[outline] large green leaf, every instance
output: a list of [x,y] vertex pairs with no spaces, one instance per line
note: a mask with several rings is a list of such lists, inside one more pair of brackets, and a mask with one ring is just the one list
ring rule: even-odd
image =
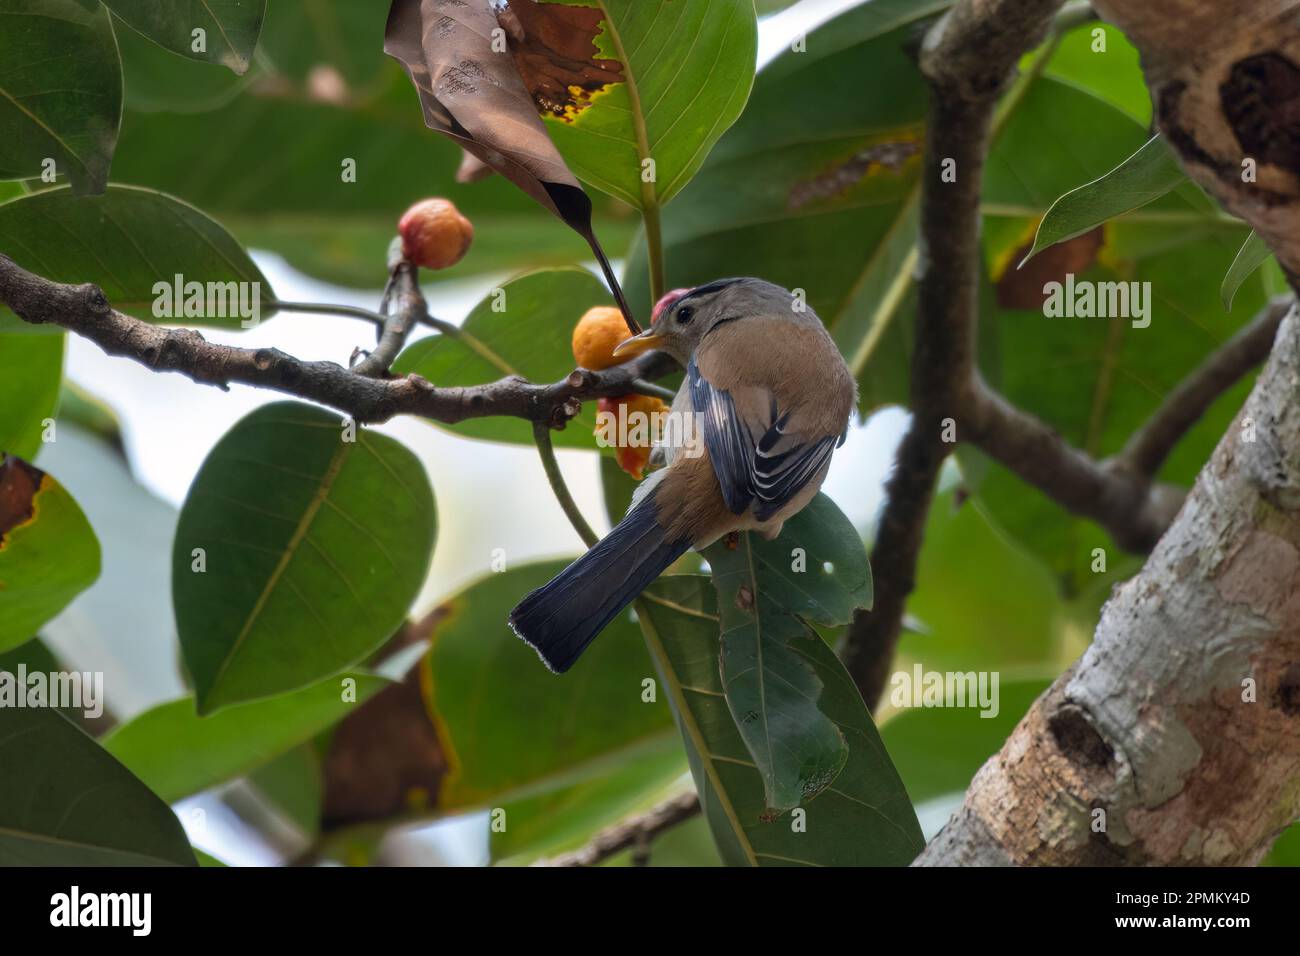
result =
[[172,593],[182,651],[194,683],[199,712],[298,689],[358,662],[396,632],[424,581],[434,542],[436,524],[433,494],[418,458],[391,438],[343,424],[332,412],[288,401],[265,406],[239,421],[209,453],[183,505],[174,545]]
[[599,830],[648,807],[662,797],[666,788],[688,771],[686,760],[676,736],[670,735],[660,750],[646,753],[611,772],[559,789],[518,800],[506,800],[501,804],[505,812],[503,829],[491,828],[489,845],[493,862],[519,865],[582,846]]
[[[508,828],[514,806],[525,820],[532,817],[538,805],[518,802],[605,775],[641,761],[661,764],[661,755],[677,749],[670,710],[659,687],[652,702],[643,700],[645,681],[655,675],[636,627],[625,613],[611,622],[571,671],[558,678],[541,665],[535,652],[514,635],[506,621],[510,607],[563,569],[565,562],[544,562],[488,575],[450,602],[451,618],[437,629],[427,666],[429,701],[451,771],[444,777],[437,805],[446,810],[473,806],[506,807]],[[561,830],[581,822],[581,817],[555,821]],[[532,831],[526,824],[520,838]]]
[[337,676],[292,693],[226,708],[214,715],[203,717],[196,714],[194,698],[187,696],[152,708],[113,730],[103,741],[103,746],[164,800],[170,803],[232,779],[269,762],[337,722],[387,684],[386,680],[363,672]]
[[52,709],[0,707],[0,826],[0,866],[114,866],[195,865],[195,859],[180,824],[168,806],[86,734]]
[[[622,65],[621,80],[543,115],[550,133],[571,169],[583,180],[642,210],[664,205],[689,182],[719,138],[740,115],[753,82],[758,32],[752,0],[714,0],[708,3],[684,3],[669,0],[559,0],[567,6],[600,7],[604,30],[593,39],[597,58],[614,59]],[[653,160],[653,178],[645,166],[646,160]]]
[[73,598],[96,580],[100,572],[100,547],[93,531],[77,503],[54,478],[17,457],[7,455],[0,459],[0,652],[21,644],[35,636],[39,628],[65,608]]
[[[393,365],[394,374],[418,373],[439,388],[492,382],[508,374],[519,374],[538,384],[548,384],[562,379],[576,367],[571,345],[573,329],[581,316],[592,306],[613,304],[609,291],[592,273],[576,268],[541,271],[520,277],[491,292],[471,313],[462,326],[463,336],[436,335],[411,344]],[[491,417],[467,420],[447,428],[468,437],[533,444],[531,424],[516,418]],[[595,412],[590,406],[553,437],[556,446],[594,449]]]
[[881,727],[881,736],[895,760],[895,764],[910,796],[917,803],[965,790],[979,767],[1000,749],[1033,702],[1049,685],[1049,681],[1008,681],[998,683],[998,712],[988,717],[982,717],[978,708],[935,707],[911,709],[891,718]]
[[[102,196],[77,198],[66,187],[33,194],[0,204],[0,246],[20,265],[56,282],[99,284],[114,307],[149,321],[237,328],[252,315],[253,296],[271,297],[270,285],[240,245],[217,223],[190,205],[153,190],[113,185]],[[174,290],[178,274],[187,283],[202,283],[202,297],[193,310],[182,308],[191,293],[159,299],[163,284]],[[155,315],[155,303],[170,304],[171,316]],[[238,309],[241,293],[248,310]],[[259,318],[270,316],[271,309],[262,309]],[[239,283],[232,297],[228,283]]]
[[63,373],[65,335],[60,332],[46,335],[0,332],[0,408],[5,409],[0,419],[0,451],[33,460],[40,446],[45,421],[53,418],[58,407]]
[[[809,34],[804,52],[786,51],[760,73],[743,116],[713,151],[701,172],[665,215],[664,242],[669,286],[691,286],[729,275],[757,275],[792,289],[803,289],[858,376],[865,408],[906,399],[910,324],[896,319],[906,305],[915,263],[916,195],[926,104],[926,86],[905,48],[919,21],[943,11],[949,0],[876,0],[856,6]],[[639,244],[627,266],[628,295],[649,309],[645,245]],[[863,90],[888,90],[888,95],[863,95]]]
[[109,16],[96,0],[8,0],[3,11],[4,29],[0,31],[0,179],[34,178],[46,172],[46,161],[53,160],[55,172],[68,178],[79,194],[102,191],[107,181],[122,111],[122,77]]
[[1044,68],[1044,75],[1068,82],[1110,103],[1128,114],[1144,127],[1150,127],[1152,115],[1151,99],[1144,80],[1138,52],[1117,28],[1109,24],[1093,20],[1065,33],[1060,39],[1055,53]]
[[906,605],[916,629],[903,635],[899,645],[899,668],[906,669],[918,661],[928,670],[1011,669],[1054,668],[1064,664],[1061,638],[1062,610],[1057,584],[1044,563],[1009,540],[982,514],[979,501],[970,498],[957,505],[955,493],[946,490],[935,497],[925,529],[924,544],[916,571],[916,588]]
[[224,65],[237,74],[243,74],[248,68],[266,10],[266,0],[175,0],[161,4],[153,0],[102,0],[113,13],[132,28],[173,53],[204,62]]
[[707,578],[696,576],[662,577],[637,603],[642,626],[672,696],[672,702],[707,819],[724,861],[733,865],[907,865],[924,844],[907,794],[854,684],[831,649],[820,640],[810,640],[801,648],[823,687],[818,707],[834,722],[848,745],[849,759],[836,779],[806,806],[772,820],[768,814],[763,781],[727,706],[718,666],[719,626],[714,590]]
[[809,623],[846,625],[857,608],[871,605],[871,575],[866,553],[855,528],[827,496],[820,495],[788,523],[779,537],[770,542],[753,533],[741,533],[735,542],[721,541],[705,551],[717,589],[720,614],[720,670],[729,709],[763,777],[768,815],[777,815],[809,801],[833,782],[848,758],[848,747],[839,728],[818,704],[824,688],[807,645],[823,643]]

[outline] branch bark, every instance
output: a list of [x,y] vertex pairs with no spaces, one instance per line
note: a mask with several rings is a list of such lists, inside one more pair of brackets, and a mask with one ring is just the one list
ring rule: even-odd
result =
[[698,798],[694,791],[668,799],[645,812],[603,830],[586,845],[577,851],[547,860],[537,861],[536,866],[573,867],[594,866],[628,848],[648,854],[648,845],[657,835],[696,816],[700,810]]
[[361,423],[380,423],[400,414],[418,415],[448,424],[486,416],[511,416],[560,428],[580,411],[581,401],[636,392],[647,381],[674,370],[674,361],[662,353],[651,353],[604,371],[577,369],[560,382],[541,385],[514,375],[480,386],[439,388],[414,373],[400,378],[369,377],[331,362],[304,361],[276,349],[247,349],[210,343],[196,330],[157,327],[114,310],[97,285],[65,285],[37,276],[0,253],[0,301],[28,323],[58,325],[93,341],[109,354],[129,358],[156,371],[176,371],[199,383],[225,388],[234,382],[269,389],[336,408]]
[[869,706],[874,707],[884,689],[900,633],[906,600],[915,586],[915,573],[926,521],[940,468],[953,446],[944,441],[944,420],[968,404],[975,377],[975,337],[980,287],[980,207],[983,168],[998,100],[1013,75],[1018,58],[1043,39],[1063,0],[969,0],[956,6],[930,29],[921,48],[920,66],[931,87],[922,182],[916,330],[911,382],[912,420],[887,487],[887,498],[871,557],[878,601],[871,612],[856,614],[844,643],[844,663]]

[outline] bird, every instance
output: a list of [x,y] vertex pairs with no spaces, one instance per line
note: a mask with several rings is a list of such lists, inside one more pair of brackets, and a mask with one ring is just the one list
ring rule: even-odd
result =
[[834,449],[843,443],[857,400],[857,383],[819,317],[801,296],[756,277],[727,278],[666,294],[654,307],[650,328],[621,342],[613,353],[620,359],[658,348],[683,364],[687,374],[673,401],[670,420],[688,423],[662,457],[667,465],[651,473],[640,486],[626,515],[607,535],[545,585],[527,594],[511,612],[508,624],[555,674],[569,670],[604,627],[676,560],[692,548],[701,550],[732,532],[754,531],[775,539],[785,522],[813,500],[825,479]]

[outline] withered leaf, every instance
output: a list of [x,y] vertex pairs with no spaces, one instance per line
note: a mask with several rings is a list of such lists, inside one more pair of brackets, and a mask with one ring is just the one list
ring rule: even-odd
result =
[[10,454],[0,461],[0,541],[14,528],[30,519],[34,512],[34,499],[40,487],[45,472]]
[[614,83],[623,81],[623,64],[616,59],[600,57],[594,38],[601,32],[602,9],[590,6],[572,6],[550,3],[540,4],[533,0],[513,0],[499,18],[509,34],[511,51],[521,76],[539,111],[570,121],[588,105],[592,96]]
[[640,331],[592,225],[592,203],[547,133],[505,38],[524,31],[517,15],[500,24],[493,0],[393,0],[385,32],[385,52],[401,62],[418,91],[427,126],[457,141],[467,151],[501,173],[583,236],[589,242],[631,330]]
[[1032,238],[1014,252],[1005,271],[996,281],[997,302],[1002,309],[1040,309],[1047,297],[1043,287],[1050,282],[1063,282],[1067,273],[1080,274],[1094,263],[1104,241],[1103,227],[1098,227],[1073,239],[1048,247],[1017,269],[1014,264],[1023,260],[1033,246]]

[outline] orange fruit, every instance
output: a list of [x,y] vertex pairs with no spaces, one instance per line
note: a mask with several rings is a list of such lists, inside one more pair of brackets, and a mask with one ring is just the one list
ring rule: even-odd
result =
[[600,306],[589,309],[582,317],[573,330],[572,347],[576,362],[581,367],[593,370],[601,370],[620,364],[632,356],[620,360],[613,356],[613,350],[631,334],[620,310],[616,307]]
[[642,480],[655,440],[660,437],[663,420],[661,416],[669,411],[669,406],[658,397],[629,394],[617,397],[603,397],[598,400],[598,416],[596,434],[604,445],[614,447],[616,460],[620,468],[637,480]]
[[398,229],[402,242],[403,257],[421,267],[436,270],[449,268],[459,262],[467,252],[473,240],[473,227],[469,220],[461,214],[451,201],[443,198],[432,198],[420,201],[409,208],[400,219]]

